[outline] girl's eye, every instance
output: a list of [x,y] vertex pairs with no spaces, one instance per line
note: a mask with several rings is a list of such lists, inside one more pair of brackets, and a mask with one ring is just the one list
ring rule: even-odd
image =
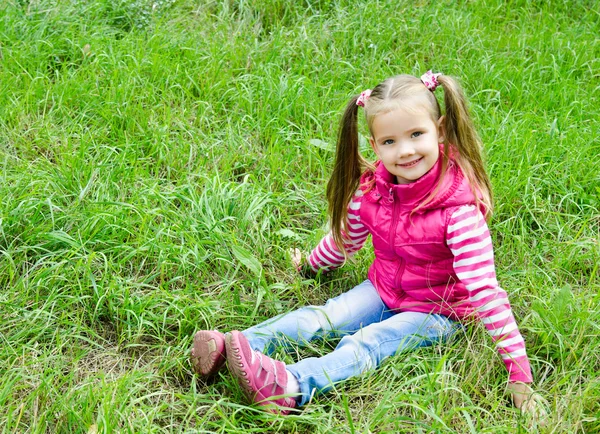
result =
[[411,136],[413,138],[419,137],[419,136],[423,134],[422,132],[418,131],[417,132],[413,132]]
[[388,139],[384,140],[382,144],[385,145],[393,144],[394,142],[394,140],[392,139]]

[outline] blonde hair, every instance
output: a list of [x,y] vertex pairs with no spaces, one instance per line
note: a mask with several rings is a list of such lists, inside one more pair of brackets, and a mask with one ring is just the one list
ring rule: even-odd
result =
[[[482,152],[482,143],[474,127],[465,96],[458,82],[451,76],[441,75],[436,79],[443,89],[445,111],[442,125],[445,137],[441,163],[442,173],[435,189],[416,210],[433,200],[441,185],[451,156],[467,178],[476,199],[476,203],[487,218],[492,213],[492,199],[491,184],[483,163]],[[336,150],[334,169],[327,186],[326,192],[332,236],[339,250],[346,256],[344,228],[348,227],[347,207],[352,197],[358,188],[362,173],[369,170],[373,172],[374,166],[364,159],[359,151],[358,126],[357,114],[358,110],[356,94],[348,103],[341,120]],[[417,106],[426,108],[434,122],[438,122],[442,114],[439,103],[433,92],[428,89],[419,78],[409,75],[399,75],[387,79],[374,88],[364,106],[366,121],[372,137],[372,123],[376,116],[400,108],[404,109]]]

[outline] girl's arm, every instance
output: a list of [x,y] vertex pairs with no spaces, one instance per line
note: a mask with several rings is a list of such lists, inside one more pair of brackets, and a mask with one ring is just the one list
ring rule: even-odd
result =
[[509,379],[511,383],[517,382],[530,383],[532,379],[529,361],[526,353],[524,341],[513,316],[506,292],[498,284],[495,271],[493,249],[490,235],[485,219],[479,210],[473,205],[461,207],[451,215],[447,230],[447,244],[454,255],[454,269],[457,276],[464,284],[469,292],[470,301],[495,343],[497,349],[502,358],[509,373]]
[[[348,206],[348,226],[344,232],[346,236],[344,245],[349,257],[362,248],[368,236],[369,230],[360,222],[360,210],[363,193],[359,189],[352,198]],[[330,232],[325,236],[311,253],[307,260],[307,266],[315,273],[321,271],[328,271],[336,268],[344,264],[345,260],[344,256],[337,247]]]

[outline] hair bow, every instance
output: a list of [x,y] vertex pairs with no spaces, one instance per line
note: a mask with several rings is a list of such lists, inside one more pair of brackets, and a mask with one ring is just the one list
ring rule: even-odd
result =
[[442,75],[442,73],[434,73],[430,70],[423,74],[420,78],[423,83],[429,90],[433,92],[438,87],[439,83],[437,79],[438,76]]
[[366,102],[369,98],[371,94],[371,89],[367,89],[361,93],[356,102],[356,105],[362,107],[364,107]]

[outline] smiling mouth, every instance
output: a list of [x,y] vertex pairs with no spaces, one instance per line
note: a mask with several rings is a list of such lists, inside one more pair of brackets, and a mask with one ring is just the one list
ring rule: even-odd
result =
[[409,168],[414,166],[420,162],[423,158],[422,156],[421,158],[412,161],[408,163],[400,164],[396,165],[403,168]]

